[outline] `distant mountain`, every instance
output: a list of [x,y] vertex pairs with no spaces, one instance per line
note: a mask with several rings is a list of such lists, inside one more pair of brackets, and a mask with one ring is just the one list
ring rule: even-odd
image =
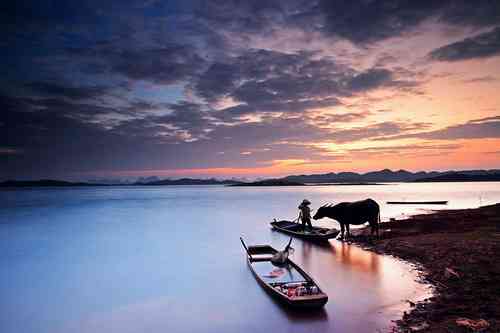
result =
[[133,185],[155,186],[166,185],[226,185],[240,183],[235,180],[218,180],[214,178],[206,179],[180,178],[182,179],[174,179],[176,180],[168,179],[160,180],[148,182],[137,182]]
[[111,185],[130,185],[134,183],[135,182],[130,179],[114,178],[90,178],[85,180],[86,183],[94,184]]
[[70,182],[66,181],[54,180],[47,179],[47,180],[23,181],[10,180],[2,182],[0,182],[0,187],[60,187],[81,186],[103,186],[103,184],[96,184],[81,182]]
[[123,182],[111,183],[100,183],[78,182],[72,182],[56,180],[45,180],[23,181],[11,180],[0,182],[0,187],[59,187],[82,186],[121,186],[126,185],[130,186],[137,185],[147,186],[164,185],[226,185],[240,183],[236,180],[218,180],[213,178],[211,179],[199,179],[185,178],[173,180],[168,179],[162,180],[156,180],[156,177],[147,177],[153,181],[145,182],[127,183]]
[[[385,170],[370,172],[362,174],[351,172],[331,173],[307,175],[293,175],[282,178],[284,180],[305,183],[359,183],[382,182],[413,182],[422,179],[429,179],[440,176],[458,173],[455,171],[451,171],[439,172],[435,171],[427,172],[422,171],[413,173],[405,170],[392,171],[388,169],[383,169]],[[500,174],[500,170],[467,170],[463,171],[460,171],[460,174],[472,176],[489,176],[497,174]]]
[[396,182],[451,182],[500,181],[500,170],[496,169],[488,170],[473,170],[453,171],[455,170],[440,172],[435,171],[427,172],[422,171],[413,173],[405,170],[394,171],[387,169],[371,172],[362,174],[353,172],[327,173],[323,174],[301,175],[291,175],[283,178],[275,179],[263,179],[252,182],[247,182],[237,179],[233,179],[219,180],[214,178],[208,179],[183,178],[179,179],[166,179],[160,180],[156,177],[152,177],[140,178],[138,182],[132,183],[121,182],[113,183],[75,182],[47,179],[27,181],[8,180],[0,183],[0,187],[49,187],[92,186],[114,186],[133,185],[150,186],[173,185],[223,185],[246,186],[299,186],[307,184],[336,184],[362,184]]
[[141,184],[154,182],[161,181],[161,179],[159,177],[155,176],[150,176],[146,177],[139,177],[135,183],[141,183]]
[[484,174],[469,174],[460,172],[456,173],[452,173],[441,175],[434,177],[418,179],[414,182],[471,182],[492,181],[500,181],[500,173]]
[[305,184],[303,183],[291,181],[280,179],[266,179],[268,180],[263,180],[252,182],[232,184],[228,186],[257,186],[255,187],[262,186],[304,186]]

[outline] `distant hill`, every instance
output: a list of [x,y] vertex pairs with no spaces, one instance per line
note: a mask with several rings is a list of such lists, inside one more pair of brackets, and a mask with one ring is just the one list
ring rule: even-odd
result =
[[[305,183],[359,183],[382,182],[413,182],[422,179],[429,179],[450,174],[456,174],[456,171],[451,171],[439,172],[435,171],[427,172],[422,171],[413,173],[405,170],[392,171],[388,169],[383,169],[385,170],[370,172],[362,174],[351,172],[330,173],[306,175],[293,175],[282,178],[282,180]],[[458,173],[468,176],[485,176],[498,175],[500,174],[500,170],[467,170],[461,171]],[[473,182],[477,180],[469,180]]]
[[473,182],[500,181],[500,173],[488,174],[474,174],[454,173],[446,174],[434,177],[418,179],[414,182]]
[[47,179],[47,180],[23,181],[10,180],[2,182],[0,182],[0,187],[60,187],[81,186],[103,186],[103,184],[96,184],[81,182],[70,182],[66,181],[54,180]]
[[[155,180],[147,182],[138,182],[130,184],[121,182],[111,183],[106,183],[72,182],[57,180],[45,180],[23,181],[11,180],[0,182],[0,187],[59,187],[82,186],[125,186],[123,185],[132,186],[149,186],[172,185],[226,185],[240,183],[235,180],[200,179],[186,178],[181,179],[171,180],[170,179],[162,180]],[[154,177],[149,179],[155,179]]]
[[305,186],[305,184],[299,182],[289,181],[281,179],[269,179],[265,180],[262,180],[253,182],[249,182],[243,183],[244,182],[228,185],[231,186],[257,186],[255,187],[262,186]]
[[151,186],[174,185],[220,185],[243,186],[299,186],[309,184],[366,184],[400,182],[465,182],[488,181],[500,181],[500,170],[496,169],[488,170],[471,170],[455,171],[453,170],[441,172],[434,171],[428,172],[423,171],[414,173],[409,171],[403,170],[393,171],[389,169],[364,173],[347,172],[303,175],[292,175],[277,179],[264,179],[252,182],[248,182],[237,179],[233,179],[219,180],[214,178],[208,179],[185,178],[177,179],[165,179],[161,180],[156,177],[151,177],[141,178],[136,182],[131,184],[124,182],[111,183],[107,182],[75,182],[47,179],[27,181],[9,180],[0,183],[0,187],[52,187],[89,186]]
[[182,179],[174,179],[176,180],[168,179],[161,180],[146,182],[137,182],[133,185],[153,186],[168,185],[227,185],[240,183],[235,180],[218,180],[213,178],[209,179],[180,178]]

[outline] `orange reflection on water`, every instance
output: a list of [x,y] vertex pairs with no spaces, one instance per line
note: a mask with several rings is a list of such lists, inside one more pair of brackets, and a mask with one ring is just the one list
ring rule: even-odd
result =
[[348,244],[343,242],[331,242],[330,245],[335,253],[335,257],[338,261],[344,265],[348,266],[359,271],[373,273],[377,274],[380,273],[380,256],[372,252],[363,250],[360,248]]
[[335,240],[327,243],[319,244],[315,244],[308,242],[302,242],[301,261],[307,265],[313,264],[311,262],[312,252],[318,251],[342,265],[361,272],[370,273],[373,275],[378,275],[382,270],[381,256],[377,255],[376,253],[364,250],[354,245],[348,243]]

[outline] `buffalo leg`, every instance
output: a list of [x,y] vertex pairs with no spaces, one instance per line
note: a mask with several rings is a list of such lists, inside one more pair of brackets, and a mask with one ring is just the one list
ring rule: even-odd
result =
[[379,235],[379,224],[377,220],[378,219],[374,219],[369,222],[371,230],[371,235],[373,238],[374,234],[375,232],[378,239]]
[[340,239],[344,239],[344,234],[345,230],[344,225],[343,223],[340,223],[341,231],[341,235]]
[[377,238],[379,238],[379,233],[380,217],[380,210],[378,214],[377,213],[376,229]]
[[346,225],[347,236],[345,237],[350,238],[350,226],[348,222]]

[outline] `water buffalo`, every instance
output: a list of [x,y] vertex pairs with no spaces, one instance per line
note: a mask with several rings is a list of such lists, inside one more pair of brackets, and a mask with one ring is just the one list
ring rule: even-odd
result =
[[350,236],[349,224],[360,225],[366,222],[369,222],[372,236],[376,232],[378,238],[379,235],[380,211],[379,205],[372,199],[363,200],[354,202],[343,202],[332,206],[332,204],[321,206],[313,217],[314,221],[326,217],[334,219],[339,222],[341,229],[341,238],[344,239],[344,228],[347,228],[347,237]]

